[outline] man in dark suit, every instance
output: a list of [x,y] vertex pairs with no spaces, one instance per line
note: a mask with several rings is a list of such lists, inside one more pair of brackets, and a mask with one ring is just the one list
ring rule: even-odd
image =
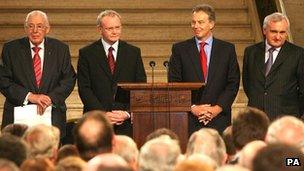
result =
[[76,81],[76,75],[71,63],[70,54],[68,46],[58,40],[51,38],[45,36],[50,31],[50,27],[47,16],[43,11],[32,11],[27,16],[25,22],[25,31],[28,37],[14,40],[4,44],[2,53],[1,64],[0,86],[1,92],[6,98],[3,114],[2,128],[14,121],[14,107],[30,104],[37,104],[38,114],[42,114],[47,107],[52,106],[52,124],[61,130],[61,137],[65,136],[66,108],[65,99],[69,96],[72,91]]
[[84,106],[84,113],[93,110],[100,110],[107,111],[106,114],[114,126],[115,134],[122,134],[132,136],[132,128],[129,109],[129,93],[117,87],[117,83],[126,82],[146,82],[146,76],[141,57],[140,49],[125,42],[126,41],[119,40],[120,38],[122,28],[120,15],[116,12],[112,10],[108,10],[101,12],[97,18],[97,26],[102,38],[91,44],[79,50],[78,73],[78,80],[79,94]]
[[231,124],[231,106],[238,92],[240,75],[235,49],[233,44],[217,39],[213,37],[212,33],[215,23],[215,13],[213,8],[208,5],[197,5],[192,12],[192,16],[191,27],[193,31],[194,37],[185,41],[174,44],[172,48],[172,55],[170,59],[169,78],[169,82],[202,82],[206,84],[197,92],[192,94],[192,105],[191,110],[192,114],[189,115],[189,134],[205,126],[217,129],[221,133],[225,128]]
[[289,21],[287,17],[280,13],[274,13],[264,18],[263,28],[263,32],[266,38],[266,41],[247,47],[244,52],[243,77],[243,82],[244,90],[249,100],[247,105],[250,106],[255,107],[265,111],[271,120],[276,119],[279,115],[286,114],[293,115],[299,118],[303,113],[304,99],[304,49],[286,41],[289,28]]

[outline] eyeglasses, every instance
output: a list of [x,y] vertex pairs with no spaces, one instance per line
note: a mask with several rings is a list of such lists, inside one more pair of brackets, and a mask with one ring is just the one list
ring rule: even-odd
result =
[[119,30],[121,30],[122,27],[121,26],[118,26],[114,27],[100,27],[109,32],[115,31],[114,30],[116,31]]
[[28,24],[30,25],[26,25],[26,28],[32,31],[35,30],[36,27],[37,31],[41,31],[46,29],[47,27],[41,24],[36,25],[32,24]]

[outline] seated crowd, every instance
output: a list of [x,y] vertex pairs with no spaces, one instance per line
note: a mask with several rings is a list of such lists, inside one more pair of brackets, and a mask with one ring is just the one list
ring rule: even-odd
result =
[[[234,119],[231,126],[227,127],[222,135],[215,130],[210,128],[203,128],[195,132],[190,136],[185,153],[182,153],[179,143],[179,137],[173,132],[165,128],[159,129],[155,131],[148,136],[144,145],[139,149],[133,139],[127,136],[121,135],[115,135],[111,124],[102,111],[92,111],[87,113],[77,122],[73,131],[74,139],[74,144],[68,144],[62,145],[60,142],[60,133],[59,129],[53,126],[41,125],[30,127],[20,124],[12,124],[5,127],[2,131],[0,137],[0,171],[51,171],[55,170],[60,171],[148,171],[284,171],[304,171],[304,125],[303,121],[295,117],[286,115],[270,122],[267,116],[264,112],[254,108],[246,108],[246,110],[240,112]],[[287,162],[288,157],[292,159],[292,164]]]

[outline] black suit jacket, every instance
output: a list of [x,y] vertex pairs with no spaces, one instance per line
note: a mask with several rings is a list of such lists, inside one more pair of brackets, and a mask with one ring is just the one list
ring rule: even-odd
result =
[[[231,106],[237,94],[239,86],[240,77],[240,73],[238,64],[234,45],[230,43],[214,38],[212,46],[211,55],[208,72],[208,77],[207,84],[199,91],[192,94],[194,104],[205,104],[218,105],[223,108],[223,112],[213,119],[207,126],[214,128],[221,132],[229,125],[231,124]],[[169,82],[203,82],[204,79],[202,73],[200,58],[199,52],[194,38],[172,45],[172,55],[170,59],[169,78]],[[192,113],[189,117],[189,134],[203,127],[203,124],[198,122],[198,120]]]
[[52,124],[61,130],[61,137],[65,136],[66,110],[65,99],[69,96],[72,91],[76,81],[76,75],[71,63],[71,59],[69,49],[67,45],[55,39],[46,37],[45,40],[45,46],[42,79],[40,88],[36,87],[33,65],[29,40],[28,38],[17,39],[4,44],[2,54],[1,72],[0,79],[1,77],[0,86],[1,92],[6,98],[3,114],[2,128],[8,124],[13,123],[13,115],[14,107],[23,105],[24,100],[28,92],[38,93],[48,95],[51,99],[54,107],[52,109]]
[[[102,110],[106,111],[119,110],[129,110],[129,92],[123,90],[117,87],[117,83],[130,82],[146,82],[146,76],[141,56],[140,49],[123,41],[119,40],[118,50],[114,75],[111,74],[106,55],[101,40],[99,40],[79,50],[78,73],[78,88],[80,97],[84,105],[84,112],[95,110]],[[130,124],[127,129],[127,133],[123,131],[118,133],[126,134],[130,135]]]
[[279,53],[267,77],[265,77],[265,41],[245,48],[243,67],[243,82],[244,90],[249,100],[248,102],[248,106],[256,107],[266,112],[270,118],[272,120],[279,116],[279,115],[286,114],[294,115],[299,117],[301,113],[300,108],[304,106],[304,52],[303,48],[294,45],[286,41],[281,48]]

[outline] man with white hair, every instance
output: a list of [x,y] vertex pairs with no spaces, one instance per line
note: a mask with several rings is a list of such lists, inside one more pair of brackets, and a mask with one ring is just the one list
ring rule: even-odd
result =
[[196,153],[201,153],[206,155],[212,158],[216,162],[218,166],[225,164],[227,157],[225,144],[223,140],[217,131],[213,129],[209,128],[203,128],[198,131],[194,132],[191,136],[188,143],[186,152],[186,156],[189,156]]
[[248,106],[255,107],[266,112],[270,120],[273,120],[279,116],[284,114],[288,114],[297,117],[303,116],[304,102],[304,52],[303,48],[295,45],[287,41],[290,24],[288,18],[283,14],[276,12],[265,17],[263,25],[263,32],[266,37],[264,41],[246,48],[244,53],[243,70],[243,87],[248,99]]
[[269,126],[268,131],[266,135],[266,142],[270,144],[271,143],[282,143],[299,147],[304,153],[304,122],[299,119],[295,117],[291,116],[285,116],[276,120]]
[[181,151],[177,141],[172,139],[168,136],[164,135],[157,138],[152,139],[148,141],[144,144],[140,150],[139,159],[139,166],[138,170],[141,171],[172,171],[173,168],[177,162],[181,154]]

